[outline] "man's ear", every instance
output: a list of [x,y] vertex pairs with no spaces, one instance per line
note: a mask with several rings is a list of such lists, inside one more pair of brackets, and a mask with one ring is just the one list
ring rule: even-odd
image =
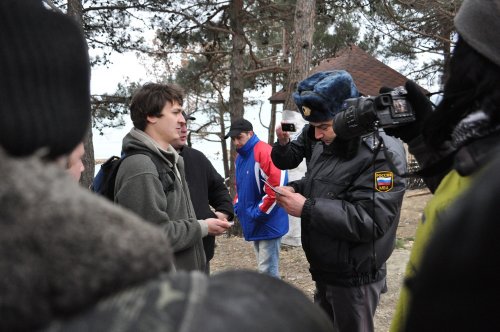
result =
[[155,124],[158,120],[159,118],[155,116],[151,115],[148,115],[147,118],[146,117],[148,123]]

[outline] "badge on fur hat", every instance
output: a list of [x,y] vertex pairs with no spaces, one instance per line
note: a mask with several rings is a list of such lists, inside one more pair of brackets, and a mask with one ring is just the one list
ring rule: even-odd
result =
[[393,187],[394,177],[393,172],[387,171],[379,171],[381,172],[376,172],[374,173],[375,185],[375,189],[380,192],[386,192],[390,191]]
[[310,116],[311,112],[311,109],[309,107],[303,106],[302,109],[303,115],[306,116]]

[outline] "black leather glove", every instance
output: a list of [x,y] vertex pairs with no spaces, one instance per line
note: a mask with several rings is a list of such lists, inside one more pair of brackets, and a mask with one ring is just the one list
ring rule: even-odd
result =
[[[416,120],[413,122],[402,126],[390,128],[385,128],[384,131],[389,135],[398,137],[406,143],[408,143],[422,133],[423,126],[426,119],[432,111],[432,105],[429,99],[423,93],[418,85],[413,80],[409,80],[405,83],[405,87],[408,93],[406,97],[410,104],[415,114]],[[379,93],[386,93],[392,90],[392,89],[386,87],[382,87]]]

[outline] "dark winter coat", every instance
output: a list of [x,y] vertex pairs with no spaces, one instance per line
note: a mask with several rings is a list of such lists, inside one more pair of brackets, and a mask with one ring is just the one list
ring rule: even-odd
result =
[[161,229],[145,222],[134,215],[81,187],[59,167],[45,164],[35,157],[22,159],[9,157],[0,148],[0,173],[2,177],[0,188],[0,331],[23,331],[41,328],[53,320],[69,316],[87,309],[104,297],[127,287],[144,282],[171,268],[172,254],[168,241]]
[[[498,174],[500,167],[500,138],[497,134],[495,147],[487,144],[476,150],[473,158],[466,158],[469,164],[475,159],[476,168],[471,185],[445,211],[441,211],[433,233],[424,249],[422,259],[415,276],[406,280],[405,285],[409,288],[410,296],[409,311],[407,315],[406,326],[401,326],[398,331],[499,331],[498,309],[495,303],[500,294],[498,279],[500,268],[500,243],[499,239],[500,229],[499,217],[500,209],[498,198],[500,194],[500,178]],[[476,149],[481,143],[475,141]],[[481,150],[487,154],[479,153]],[[496,157],[492,163],[492,157]]]
[[[306,176],[302,179],[291,183],[295,190],[307,198],[301,215],[302,245],[310,265],[310,270],[314,280],[340,286],[357,286],[378,281],[385,277],[385,263],[393,251],[395,239],[406,182],[392,171],[382,151],[374,157],[375,145],[372,136],[366,136],[361,139],[349,143],[355,152],[352,158],[343,158],[335,149],[339,150],[338,143],[345,144],[337,140],[328,146],[321,144],[315,145]],[[393,155],[393,162],[400,174],[406,172],[406,161],[404,149],[401,142],[380,132],[386,146]],[[273,148],[273,161],[281,168],[281,161],[288,158],[293,152],[290,144],[283,146],[275,144]]]
[[[495,259],[483,259],[496,251],[498,228],[497,218],[498,212],[497,196],[499,185],[497,174],[500,154],[500,130],[493,125],[487,131],[486,135],[471,123],[465,121],[467,130],[455,130],[466,136],[473,135],[465,144],[459,144],[455,141],[445,143],[440,151],[436,151],[426,146],[421,135],[408,143],[409,147],[425,170],[432,170],[424,180],[434,194],[424,210],[422,221],[417,229],[415,243],[412,250],[406,271],[405,279],[396,308],[391,326],[391,331],[441,330],[446,329],[455,331],[475,329],[480,330],[497,330],[497,320],[489,313],[490,305],[476,305],[487,302],[493,296],[490,285],[496,282],[494,278],[499,267]],[[463,287],[463,279],[478,287]],[[478,315],[490,319],[469,319]],[[454,250],[446,250],[452,241]],[[439,169],[432,166],[440,165]]]
[[[184,160],[184,166],[187,182],[189,187],[190,195],[197,219],[217,218],[210,206],[217,211],[226,213],[231,221],[234,216],[232,201],[227,188],[222,177],[215,169],[211,163],[202,152],[184,145],[180,153]],[[214,257],[215,237],[207,234],[203,239],[203,245],[207,261],[209,261]]]
[[280,158],[279,153],[280,149],[272,149],[271,154],[272,159],[276,166],[281,169],[292,169],[298,167],[305,157],[306,163],[307,165],[311,158],[314,148],[318,144],[322,144],[314,138],[314,128],[307,124],[301,129],[301,131],[293,134],[287,149],[293,153],[287,153],[287,158]]

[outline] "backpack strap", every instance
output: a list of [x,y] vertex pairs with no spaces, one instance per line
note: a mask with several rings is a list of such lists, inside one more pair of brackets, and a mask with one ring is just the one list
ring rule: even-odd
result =
[[165,194],[174,190],[175,176],[174,171],[170,168],[166,166],[164,161],[162,161],[160,157],[153,153],[149,151],[145,150],[138,150],[134,149],[126,152],[122,158],[122,160],[130,156],[139,154],[146,155],[151,159],[155,166],[159,175],[159,178],[162,184]]

